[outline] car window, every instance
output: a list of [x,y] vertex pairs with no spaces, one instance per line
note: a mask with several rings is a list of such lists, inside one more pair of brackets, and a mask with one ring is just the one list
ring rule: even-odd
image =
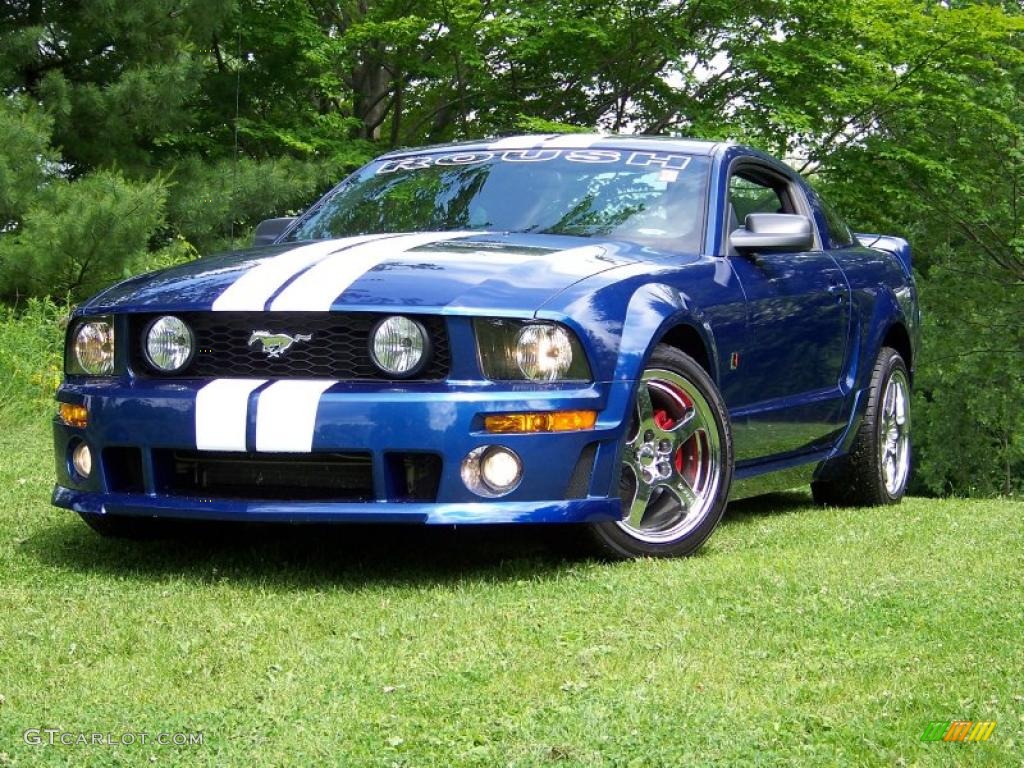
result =
[[669,251],[697,252],[702,244],[709,159],[680,154],[602,149],[586,150],[538,149],[530,150],[433,153],[379,161],[364,168],[311,211],[289,235],[289,240],[318,239],[387,232],[454,231],[525,232],[622,239]]
[[786,202],[779,189],[757,181],[738,175],[733,175],[730,180],[729,190],[730,200],[738,222],[742,225],[747,215],[753,213],[781,213],[788,212]]
[[818,197],[825,217],[829,232],[831,247],[838,248],[849,246],[855,244],[856,240],[854,235],[849,227],[846,223],[827,202]]

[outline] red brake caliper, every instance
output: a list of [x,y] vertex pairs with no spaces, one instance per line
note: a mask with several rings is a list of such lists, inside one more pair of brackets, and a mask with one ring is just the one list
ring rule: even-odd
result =
[[[697,447],[696,440],[691,439],[677,450],[674,461],[676,472],[685,477],[685,469],[693,466],[697,456]],[[659,410],[654,412],[654,420],[659,428],[667,430],[672,428],[677,422],[664,410]],[[679,394],[687,411],[693,408],[693,403],[681,393]]]
[[[675,420],[671,418],[665,410],[658,410],[654,412],[654,420],[656,424],[660,429],[669,430],[675,425]],[[683,468],[687,457],[684,457],[685,445],[676,452],[674,461],[676,470],[679,474],[683,474]]]
[[658,428],[668,430],[673,426],[674,421],[665,410],[657,410],[654,414],[654,420]]

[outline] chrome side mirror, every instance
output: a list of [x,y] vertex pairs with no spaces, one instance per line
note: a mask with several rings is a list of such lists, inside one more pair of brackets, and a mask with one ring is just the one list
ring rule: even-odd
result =
[[744,226],[736,229],[730,235],[730,243],[739,253],[771,250],[794,251],[803,251],[810,250],[814,244],[813,228],[810,218],[801,215],[774,213],[752,213],[746,217]]

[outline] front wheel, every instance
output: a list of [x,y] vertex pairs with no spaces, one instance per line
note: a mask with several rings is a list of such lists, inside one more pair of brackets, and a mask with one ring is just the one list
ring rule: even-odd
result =
[[669,346],[657,346],[637,386],[631,419],[623,440],[620,486],[623,519],[594,525],[589,529],[602,553],[619,558],[678,556],[692,553],[708,538],[720,520],[726,504],[732,475],[733,451],[726,407],[711,378],[692,358]]

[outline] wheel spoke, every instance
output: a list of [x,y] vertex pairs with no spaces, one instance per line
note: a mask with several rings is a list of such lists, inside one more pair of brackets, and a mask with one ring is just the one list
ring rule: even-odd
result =
[[635,468],[638,463],[638,452],[639,440],[635,438],[634,439],[626,443],[623,448],[623,462]]
[[654,431],[657,436],[666,438],[672,440],[677,447],[681,446],[694,435],[701,425],[696,409],[691,409],[670,428],[666,429],[654,424]]
[[886,420],[891,420],[895,413],[895,402],[896,396],[894,382],[890,381],[887,386],[884,397],[883,412]]
[[906,424],[906,395],[901,385],[899,386],[895,406],[895,423],[901,427]]
[[658,485],[677,499],[684,509],[688,510],[694,508],[698,501],[697,495],[684,478],[677,474],[670,481],[664,482]]
[[645,514],[648,508],[653,489],[640,476],[636,476],[636,488],[633,499],[630,505],[628,519],[629,524],[636,529],[640,528]]
[[894,456],[888,455],[884,465],[887,483],[891,484],[895,480],[897,471],[897,464]]
[[654,423],[653,410],[653,404],[648,386],[645,382],[641,382],[637,391],[637,410],[638,420],[640,427],[640,435]]

